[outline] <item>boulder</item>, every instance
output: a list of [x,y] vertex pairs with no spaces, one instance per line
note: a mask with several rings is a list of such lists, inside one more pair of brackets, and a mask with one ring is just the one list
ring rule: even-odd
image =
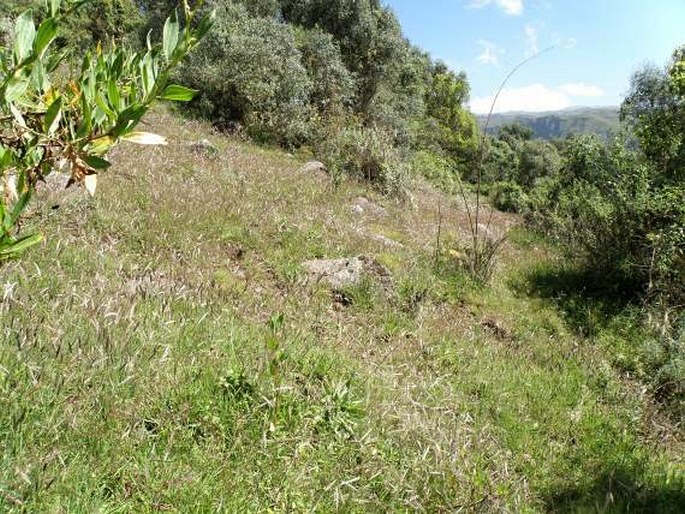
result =
[[383,217],[387,215],[386,209],[378,205],[365,197],[357,197],[354,201],[352,207],[352,212],[358,214],[366,214],[377,217]]
[[306,163],[299,169],[299,173],[314,174],[328,174],[328,170],[323,162],[313,160]]
[[392,289],[392,278],[388,269],[374,259],[364,256],[350,258],[332,259],[321,259],[304,262],[302,266],[307,274],[309,282],[324,283],[334,291],[338,291],[347,287],[356,285],[365,277],[370,277],[379,281],[386,290]]

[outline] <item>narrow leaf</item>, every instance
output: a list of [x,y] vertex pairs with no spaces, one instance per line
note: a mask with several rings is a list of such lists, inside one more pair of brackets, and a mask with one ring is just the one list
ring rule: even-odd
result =
[[122,140],[142,145],[166,145],[167,141],[165,137],[156,134],[145,132],[133,132],[121,137]]
[[7,258],[16,255],[37,244],[41,242],[44,237],[40,234],[33,234],[21,238],[11,243],[6,247],[0,249],[0,258]]
[[146,107],[139,105],[134,105],[123,111],[118,117],[117,122],[112,132],[113,136],[116,138],[120,137],[132,129],[140,120],[146,111]]
[[61,0],[50,0],[50,17],[54,17],[59,13],[59,9],[61,4]]
[[86,156],[82,156],[83,161],[87,163],[90,167],[96,170],[104,170],[110,167],[111,163],[104,159],[100,157],[93,155],[88,155]]
[[14,226],[17,222],[22,213],[26,207],[31,197],[31,191],[30,189],[17,196],[19,197],[13,206],[12,210],[9,215],[9,222],[10,226]]
[[47,111],[44,121],[44,131],[50,135],[53,135],[57,129],[61,120],[62,112],[62,99],[63,98],[59,97],[52,102]]
[[88,150],[91,154],[102,155],[108,151],[112,147],[114,143],[111,137],[107,136],[103,136],[92,141],[88,146]]
[[108,88],[108,99],[112,107],[115,111],[119,111],[121,107],[121,96],[118,88],[116,83],[113,79],[109,81]]
[[41,58],[47,48],[54,40],[57,34],[58,27],[55,18],[47,18],[40,26],[37,32],[34,43],[34,52]]
[[170,60],[177,46],[179,37],[179,25],[176,14],[173,19],[171,17],[166,20],[163,31],[163,52],[165,57]]
[[14,77],[9,80],[6,86],[4,98],[6,102],[12,102],[16,100],[22,96],[25,92],[30,82],[22,77]]
[[170,85],[166,87],[161,96],[161,99],[175,101],[187,102],[193,99],[197,91],[178,85]]

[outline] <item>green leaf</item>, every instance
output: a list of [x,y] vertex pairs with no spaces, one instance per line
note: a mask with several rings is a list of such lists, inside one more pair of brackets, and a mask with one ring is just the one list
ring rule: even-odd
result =
[[22,77],[12,77],[6,85],[4,98],[6,102],[12,102],[16,100],[22,96],[27,89],[29,85],[29,81]]
[[11,257],[24,251],[30,247],[35,245],[41,242],[44,237],[40,234],[33,234],[13,241],[8,244],[3,244],[0,247],[0,259],[5,259]]
[[147,110],[145,106],[139,105],[134,105],[121,112],[115,126],[112,130],[112,134],[115,138],[119,138],[132,130],[138,123]]
[[50,15],[51,17],[55,17],[59,12],[60,7],[61,3],[61,0],[50,0]]
[[179,25],[176,14],[173,19],[171,17],[166,20],[163,31],[163,52],[165,57],[169,60],[173,55],[178,43],[179,35]]
[[96,170],[104,170],[110,167],[111,163],[104,159],[100,157],[93,155],[86,155],[81,157],[90,167]]
[[48,108],[46,115],[44,119],[44,130],[47,134],[52,135],[57,129],[61,120],[62,112],[62,97],[58,97],[58,98],[54,100]]
[[81,101],[81,108],[82,118],[80,124],[76,130],[76,138],[81,139],[86,137],[91,134],[92,124],[92,110],[90,104],[82,96]]
[[115,111],[119,111],[121,108],[121,97],[116,83],[113,79],[109,81],[108,88],[108,99],[112,107]]
[[34,43],[34,52],[41,58],[47,48],[54,40],[57,34],[58,28],[57,21],[53,18],[47,18],[40,26],[36,35]]
[[103,136],[92,141],[88,146],[88,151],[92,154],[102,155],[108,151],[114,144],[113,139],[109,136]]
[[199,24],[196,32],[196,36],[198,40],[202,39],[212,27],[214,25],[216,17],[216,11],[212,10],[205,15],[202,19]]
[[47,77],[43,66],[42,61],[39,60],[34,62],[33,67],[31,74],[30,80],[30,84],[32,88],[38,91],[45,91],[49,86],[49,82]]
[[30,55],[36,32],[32,17],[31,11],[29,10],[21,14],[17,19],[15,26],[15,46],[14,51],[17,64],[22,62]]
[[160,98],[166,100],[174,101],[187,102],[193,99],[197,91],[178,85],[170,85],[165,88]]
[[0,171],[7,169],[12,164],[13,156],[12,151],[8,148],[0,145]]
[[132,132],[128,134],[121,137],[122,140],[142,145],[166,145],[167,141],[165,137],[156,134],[145,132]]
[[11,211],[5,220],[6,224],[9,222],[9,226],[6,225],[8,229],[15,225],[22,213],[26,207],[31,197],[31,190],[29,189],[21,194],[17,200],[14,204]]

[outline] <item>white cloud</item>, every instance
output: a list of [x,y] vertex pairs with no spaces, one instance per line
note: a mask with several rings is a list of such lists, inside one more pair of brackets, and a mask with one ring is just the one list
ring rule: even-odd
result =
[[498,55],[502,52],[497,45],[491,42],[484,40],[479,40],[478,43],[484,50],[476,57],[476,61],[484,65],[495,65],[495,66],[499,64]]
[[522,14],[524,7],[523,0],[470,0],[467,6],[470,8],[482,8],[494,3],[498,7],[506,13],[504,14],[517,16]]
[[604,91],[600,87],[583,83],[571,83],[560,86],[559,90],[571,96],[580,97],[600,97],[605,95]]
[[531,56],[539,53],[538,32],[536,28],[529,24],[528,23],[525,27],[526,46],[527,45],[526,55]]
[[[532,112],[541,112],[562,110],[574,105],[573,97],[590,97],[605,96],[600,87],[580,83],[566,84],[556,88],[552,88],[543,84],[535,84],[528,86],[516,88],[507,88],[503,89],[498,99],[493,112],[498,113],[515,111]],[[473,98],[470,103],[471,111],[476,114],[487,114],[490,109],[494,96]]]
[[[542,84],[534,84],[534,85],[517,88],[505,88],[500,95],[495,106],[494,112],[524,111],[533,112],[538,112],[551,111],[563,109],[572,106],[569,97],[562,92],[550,88]],[[470,103],[471,111],[477,114],[487,114],[493,101],[493,96],[474,98]]]

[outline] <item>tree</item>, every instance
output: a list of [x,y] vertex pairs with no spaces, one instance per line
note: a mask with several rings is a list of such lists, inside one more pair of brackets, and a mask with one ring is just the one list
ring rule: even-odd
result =
[[423,144],[428,144],[431,139],[444,153],[452,159],[463,164],[469,162],[474,158],[478,143],[478,131],[475,118],[464,106],[468,100],[470,89],[464,72],[458,74],[450,70],[442,63],[436,63],[432,67],[428,86],[426,92],[426,116],[423,140]]
[[249,135],[258,141],[293,146],[307,141],[309,130],[309,98],[311,84],[291,27],[269,17],[254,17],[240,4],[227,3],[217,9],[215,28],[200,47],[190,56],[179,76],[184,84],[203,90],[191,107],[221,127],[227,127],[234,121],[245,126]]
[[301,61],[307,72],[311,85],[309,96],[309,102],[316,110],[324,122],[330,121],[330,118],[342,117],[352,106],[356,89],[356,77],[348,70],[343,62],[339,46],[332,35],[317,28],[313,29],[300,29],[295,31],[297,45],[301,54]]
[[669,70],[673,89],[676,93],[682,97],[685,97],[685,46],[682,46],[674,52],[672,63]]
[[51,53],[63,20],[74,15],[84,4],[83,0],[50,0],[43,22],[36,28],[31,10],[23,12],[16,20],[12,44],[0,48],[0,181],[3,193],[0,197],[0,259],[11,256],[40,240],[38,235],[18,236],[17,223],[31,196],[37,183],[63,163],[69,167],[72,182],[83,183],[92,195],[95,191],[98,171],[108,168],[107,152],[121,140],[142,144],[164,144],[164,138],[134,129],[156,99],[189,101],[194,92],[181,86],[167,84],[171,71],[198,42],[211,26],[212,18],[210,14],[198,22],[196,30],[189,28],[196,12],[184,4],[186,28],[182,30],[178,21],[170,19],[165,23],[162,44],[150,45],[146,52],[138,53],[114,46],[106,53],[99,45],[95,52],[85,54],[79,74],[69,80],[52,80],[64,54]]
[[399,55],[406,43],[402,35],[398,20],[389,8],[382,6],[379,0],[281,0],[281,13],[286,21],[310,29],[317,27],[333,35],[339,44],[346,67],[358,78],[358,89],[356,97],[356,111],[365,116],[385,76],[387,68]]
[[678,58],[679,52],[677,52],[669,73],[669,69],[647,66],[635,73],[631,80],[631,86],[628,94],[621,107],[621,118],[632,131],[647,159],[655,165],[660,179],[665,182],[676,182],[685,177],[685,96],[678,92],[681,62]]

